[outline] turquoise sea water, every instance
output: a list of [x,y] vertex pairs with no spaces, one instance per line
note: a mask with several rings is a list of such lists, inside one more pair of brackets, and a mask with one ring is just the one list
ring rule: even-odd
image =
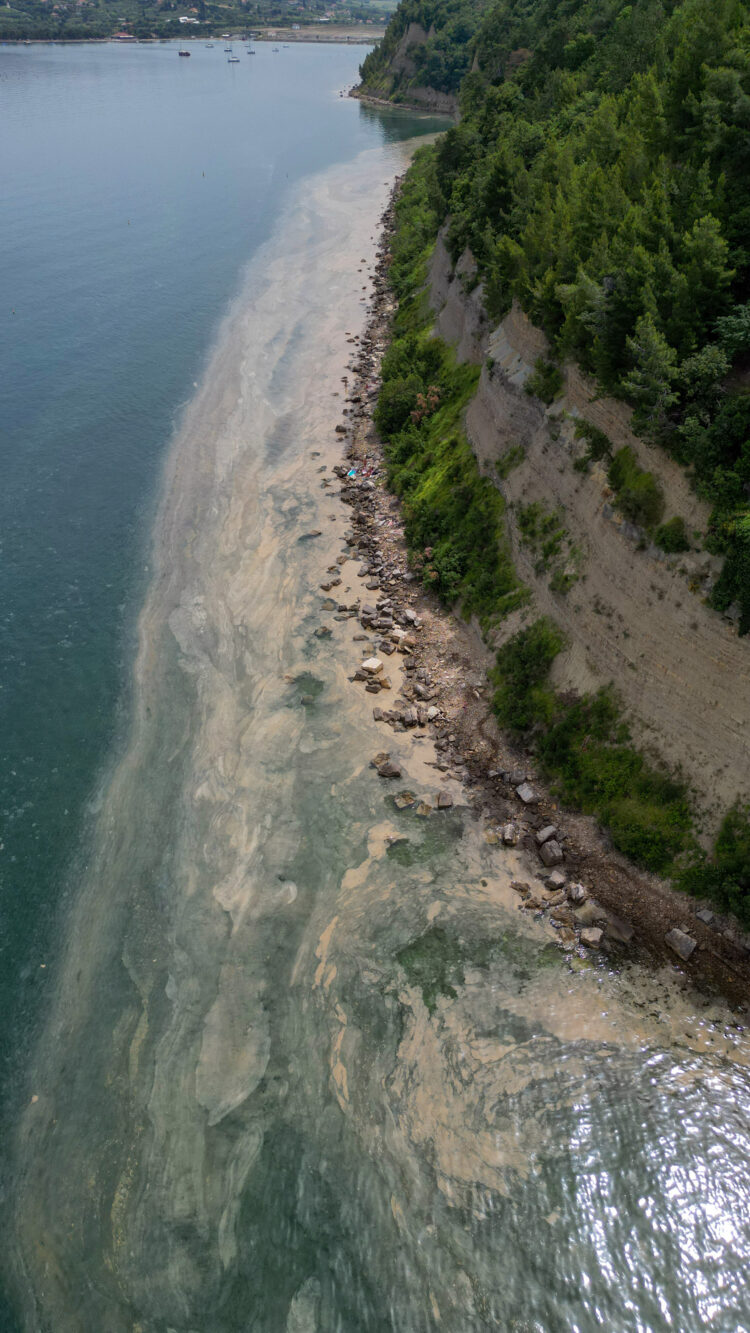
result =
[[211,51],[194,41],[190,61],[178,59],[175,45],[0,48],[0,367],[0,635],[3,641],[0,692],[0,1010],[0,1057],[6,1082],[46,979],[43,962],[69,857],[80,833],[82,811],[118,726],[117,708],[130,649],[127,633],[146,577],[145,556],[152,498],[176,417],[193,390],[215,331],[245,265],[268,236],[299,181],[364,150],[441,124],[402,113],[383,115],[337,95],[352,82],[364,49],[293,47],[275,56],[267,43],[229,66],[220,40]]

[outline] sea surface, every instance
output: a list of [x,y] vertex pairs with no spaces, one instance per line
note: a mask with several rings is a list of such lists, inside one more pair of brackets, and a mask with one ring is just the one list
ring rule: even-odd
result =
[[320,587],[338,571],[337,604],[362,594],[345,511],[329,487],[352,344],[365,319],[380,212],[415,140],[441,122],[369,109],[340,96],[363,53],[342,47],[258,48],[229,66],[220,41],[180,61],[175,46],[1,49],[0,356],[2,708],[0,938],[3,1080],[2,1266],[7,1290],[0,1327],[54,1333],[432,1333],[625,1331],[743,1333],[750,1327],[750,1044],[744,1015],[690,989],[679,974],[562,955],[550,929],[520,913],[510,880],[528,874],[516,852],[489,845],[482,819],[454,784],[455,809],[425,819],[395,806],[368,761],[385,744],[400,755],[413,791],[435,795],[430,739],[384,734],[349,677],[363,650],[356,621],[337,620]]

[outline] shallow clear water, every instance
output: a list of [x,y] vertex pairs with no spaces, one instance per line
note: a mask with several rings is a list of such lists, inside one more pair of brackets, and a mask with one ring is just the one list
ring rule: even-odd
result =
[[[351,334],[360,329],[376,219],[404,153],[382,138],[352,143],[336,162],[318,163],[289,191],[222,324],[169,453],[138,625],[132,709],[83,845],[48,967],[53,995],[28,1064],[21,1112],[12,1116],[4,1218],[4,1264],[20,1326],[28,1329],[296,1333],[624,1330],[747,1330],[749,1038],[732,1014],[685,988],[676,972],[613,971],[561,955],[551,929],[524,917],[509,883],[523,869],[517,853],[487,845],[480,820],[463,805],[425,821],[397,809],[367,760],[386,743],[400,753],[415,791],[435,792],[429,741],[384,735],[348,677],[365,645],[354,643],[355,621],[333,621],[318,586],[344,548],[347,514],[322,484],[339,455],[335,434]],[[337,596],[353,602],[362,584],[348,561]],[[333,627],[329,641],[314,636],[322,618]]]

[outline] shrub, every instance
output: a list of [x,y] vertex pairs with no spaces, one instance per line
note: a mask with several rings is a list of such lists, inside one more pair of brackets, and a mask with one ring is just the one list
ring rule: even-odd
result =
[[675,516],[657,528],[654,537],[655,544],[667,553],[678,553],[688,551],[691,547],[683,517]]
[[608,480],[615,492],[617,505],[625,517],[634,523],[649,529],[654,527],[660,522],[664,509],[664,497],[660,486],[653,474],[640,468],[633,450],[626,445],[614,455],[608,470]]
[[512,446],[501,458],[496,460],[495,465],[499,477],[503,480],[507,478],[516,466],[517,466],[525,459],[525,453],[523,448],[519,443]]
[[549,406],[562,391],[564,381],[562,373],[556,365],[540,357],[536,361],[534,370],[527,380],[524,386],[525,392],[531,396],[537,396]]
[[408,421],[416,407],[422,384],[420,377],[414,373],[406,377],[393,379],[383,383],[374,415],[375,424],[383,436],[388,437],[399,431]]
[[605,432],[586,419],[581,418],[576,421],[575,432],[576,438],[587,440],[587,447],[583,459],[578,461],[584,464],[601,461],[606,458],[611,458],[612,450],[611,442]]
[[750,804],[737,802],[724,817],[710,859],[700,852],[678,878],[678,886],[689,894],[710,897],[722,908],[732,911],[746,925],[750,926]]
[[545,686],[551,665],[565,643],[564,635],[553,622],[546,618],[542,618],[516,634],[498,650],[496,667],[490,676],[495,688],[493,708],[501,725],[517,733],[526,733],[537,722],[548,717],[555,698]]

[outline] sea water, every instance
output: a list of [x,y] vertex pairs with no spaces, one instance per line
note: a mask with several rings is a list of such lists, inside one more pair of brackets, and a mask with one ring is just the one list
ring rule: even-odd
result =
[[[686,987],[678,972],[566,958],[545,926],[520,913],[510,880],[527,873],[517,852],[488,845],[482,819],[454,784],[455,809],[425,819],[397,808],[367,760],[387,743],[399,756],[417,793],[435,796],[430,742],[382,732],[350,678],[361,652],[356,621],[334,621],[320,585],[340,569],[336,601],[353,602],[363,588],[345,539],[348,515],[326,482],[334,462],[352,338],[362,329],[378,218],[416,122],[380,117],[337,97],[357,61],[346,49],[259,50],[255,69],[225,65],[215,49],[180,62],[171,47],[1,53],[11,65],[18,126],[37,130],[13,159],[16,258],[2,280],[37,293],[20,339],[21,294],[2,323],[16,366],[4,454],[9,620],[12,760],[4,970],[11,1058],[5,1141],[3,1261],[16,1324],[26,1329],[297,1333],[369,1331],[747,1329],[749,1047],[742,1016]],[[203,158],[212,160],[222,185],[206,200]],[[49,255],[36,243],[46,208]],[[103,261],[91,234],[108,238]]]

